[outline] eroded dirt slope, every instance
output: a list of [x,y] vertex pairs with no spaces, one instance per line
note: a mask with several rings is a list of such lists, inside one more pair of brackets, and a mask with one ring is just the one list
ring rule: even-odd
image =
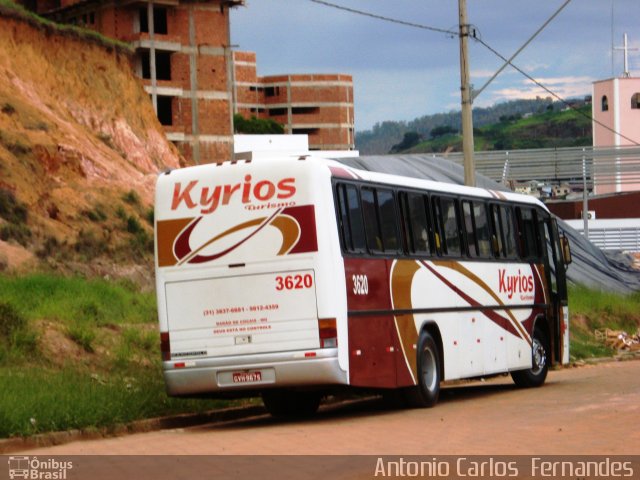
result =
[[[0,270],[43,262],[106,264],[114,260],[121,263],[136,263],[136,254],[142,252],[142,243],[148,243],[151,236],[150,211],[156,174],[166,168],[175,168],[181,164],[177,150],[166,140],[147,95],[138,79],[133,75],[127,51],[56,32],[51,28],[13,18],[0,11]],[[137,241],[141,251],[131,248]]]

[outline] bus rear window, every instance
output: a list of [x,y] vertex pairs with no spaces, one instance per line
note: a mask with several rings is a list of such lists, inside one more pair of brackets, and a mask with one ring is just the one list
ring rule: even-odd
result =
[[357,188],[353,185],[338,185],[337,190],[339,214],[339,227],[342,239],[343,246],[346,251],[356,252],[365,250],[365,243],[364,226],[361,213],[360,202]]

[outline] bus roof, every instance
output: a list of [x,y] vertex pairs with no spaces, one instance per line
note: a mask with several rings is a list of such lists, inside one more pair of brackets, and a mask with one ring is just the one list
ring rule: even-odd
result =
[[334,172],[334,176],[343,176],[335,173],[343,169],[346,173],[343,178],[361,179],[367,181],[383,184],[428,190],[434,192],[445,193],[512,202],[531,204],[542,208],[548,210],[546,206],[538,199],[528,195],[520,194],[508,191],[466,186],[458,184],[413,177],[389,173],[385,173],[355,168],[333,160],[325,159]]
[[[253,164],[260,168],[272,168],[278,164],[304,161],[318,168],[329,168],[334,177],[355,180],[361,180],[381,184],[426,190],[435,192],[511,202],[516,202],[534,205],[548,211],[547,207],[541,201],[534,197],[503,190],[464,186],[459,184],[413,177],[391,173],[386,173],[356,168],[333,159],[320,156],[323,152],[305,152],[300,154],[282,154],[259,158],[233,161],[216,164],[207,164],[184,168],[172,172],[175,176],[177,172],[181,178],[192,178],[212,169],[222,172],[242,166]],[[276,167],[286,169],[286,165],[279,165]]]

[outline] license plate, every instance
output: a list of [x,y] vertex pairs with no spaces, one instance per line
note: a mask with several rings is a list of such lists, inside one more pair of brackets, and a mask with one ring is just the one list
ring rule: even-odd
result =
[[233,383],[249,383],[258,382],[262,381],[262,373],[259,371],[255,371],[253,372],[236,372],[232,374]]

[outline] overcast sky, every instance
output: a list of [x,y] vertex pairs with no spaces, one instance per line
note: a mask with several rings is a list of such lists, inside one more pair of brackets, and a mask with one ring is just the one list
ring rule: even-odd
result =
[[[387,120],[410,120],[423,115],[460,109],[459,41],[456,36],[401,25],[343,11],[306,0],[246,0],[246,6],[233,9],[231,16],[232,42],[237,49],[256,52],[259,76],[287,73],[345,73],[353,76],[356,130],[370,129],[375,123]],[[564,98],[591,94],[591,81],[621,75],[623,68],[623,52],[615,50],[612,75],[612,40],[616,47],[622,45],[623,32],[628,34],[630,47],[640,48],[640,0],[572,0],[547,28],[512,62]],[[566,0],[468,0],[468,18],[483,41],[508,59]],[[327,0],[332,3],[430,27],[457,31],[458,2],[454,0]],[[518,98],[548,97],[547,93],[509,66],[475,101],[475,106],[489,106],[499,101]],[[504,62],[479,43],[471,41],[469,48],[472,83],[477,90]],[[632,76],[640,76],[640,51],[629,51],[629,65]]]

